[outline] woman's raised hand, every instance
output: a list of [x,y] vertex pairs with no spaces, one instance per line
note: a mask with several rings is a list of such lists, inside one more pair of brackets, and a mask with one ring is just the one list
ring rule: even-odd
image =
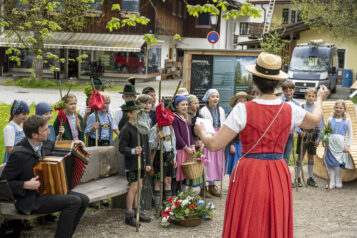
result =
[[328,95],[329,95],[329,91],[325,85],[320,85],[320,89],[318,90],[317,97],[319,97],[323,100],[327,99]]

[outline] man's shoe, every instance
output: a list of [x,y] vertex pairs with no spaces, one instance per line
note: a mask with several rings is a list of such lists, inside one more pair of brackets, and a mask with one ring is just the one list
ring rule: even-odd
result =
[[104,199],[100,201],[100,203],[101,205],[106,207],[109,206],[109,202],[106,200]]
[[92,202],[91,204],[90,202],[88,206],[91,208],[96,209],[100,208],[99,207],[99,206],[98,202]]
[[312,187],[318,187],[318,185],[311,176],[307,181],[307,184]]
[[292,182],[292,188],[296,188],[295,182]]

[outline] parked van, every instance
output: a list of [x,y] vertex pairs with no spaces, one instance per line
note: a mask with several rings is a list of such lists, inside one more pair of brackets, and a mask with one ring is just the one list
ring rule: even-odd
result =
[[312,40],[308,43],[298,44],[294,49],[288,70],[289,78],[295,85],[295,94],[300,95],[305,93],[306,88],[313,87],[318,89],[320,85],[325,85],[332,93],[336,92],[337,81],[338,71],[337,73],[338,63],[338,58],[337,49],[334,44],[330,44],[326,43],[322,40]]

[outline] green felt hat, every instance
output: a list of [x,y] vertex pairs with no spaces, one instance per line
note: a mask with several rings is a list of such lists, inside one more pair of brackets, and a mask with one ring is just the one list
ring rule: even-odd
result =
[[[164,100],[164,107],[167,107],[171,100]],[[172,104],[172,102],[169,107],[169,109],[171,112],[175,112],[175,110]]]
[[140,94],[136,92],[135,87],[135,77],[134,79],[133,77],[128,79],[129,83],[130,84],[125,84],[124,88],[125,89],[121,92],[118,93],[129,95],[138,95]]
[[127,112],[137,110],[143,109],[139,100],[129,100],[127,101],[126,101],[124,105],[121,106],[122,111]]

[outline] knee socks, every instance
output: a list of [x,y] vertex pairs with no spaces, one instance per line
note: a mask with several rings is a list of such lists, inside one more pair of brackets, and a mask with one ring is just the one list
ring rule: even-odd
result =
[[155,205],[159,205],[160,199],[160,191],[156,191],[155,189],[154,194],[154,199]]
[[309,177],[312,177],[313,175],[313,171],[314,161],[309,161],[308,164],[308,171]]
[[335,184],[335,168],[333,167],[331,168],[329,168],[330,176],[330,184]]
[[336,180],[339,179],[341,179],[340,172],[340,167],[334,167],[335,172],[336,176]]

